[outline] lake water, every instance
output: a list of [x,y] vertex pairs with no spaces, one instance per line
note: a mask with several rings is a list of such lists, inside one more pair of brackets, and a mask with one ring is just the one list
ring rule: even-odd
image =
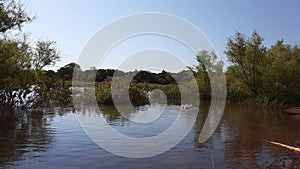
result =
[[[164,153],[153,157],[145,158],[127,158],[114,155],[97,146],[87,135],[82,128],[75,113],[71,109],[63,108],[58,108],[37,113],[24,113],[16,114],[1,112],[0,125],[0,168],[20,168],[24,169],[43,168],[55,169],[62,168],[82,168],[86,169],[91,168],[167,168],[280,168],[300,168],[300,154],[266,142],[265,140],[275,141],[294,146],[300,147],[300,120],[287,115],[281,111],[261,109],[255,109],[250,107],[235,105],[227,105],[220,123],[213,135],[203,144],[198,143],[199,134],[202,128],[207,115],[209,104],[203,104],[197,118],[195,125],[185,138],[176,146],[170,150]],[[171,125],[178,115],[174,110],[178,110],[180,106],[174,105],[168,105],[165,112],[156,121],[146,124],[140,124],[132,122],[121,116],[115,109],[108,107],[101,108],[101,111],[96,113],[92,108],[86,107],[80,115],[91,119],[100,117],[105,119],[109,125],[118,131],[126,135],[139,138],[154,136],[164,131]]]

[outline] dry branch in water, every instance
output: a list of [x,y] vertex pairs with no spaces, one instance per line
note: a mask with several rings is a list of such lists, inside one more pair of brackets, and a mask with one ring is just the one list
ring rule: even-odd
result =
[[296,151],[296,152],[300,153],[300,148],[295,147],[291,146],[276,142],[274,142],[266,140],[268,142],[272,144],[280,146],[286,148],[290,150]]

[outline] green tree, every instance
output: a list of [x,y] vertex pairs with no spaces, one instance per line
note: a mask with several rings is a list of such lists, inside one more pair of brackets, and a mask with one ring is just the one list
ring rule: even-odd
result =
[[157,76],[157,79],[159,84],[176,84],[176,82],[169,72],[167,72],[163,70],[162,69],[161,74],[160,72]]
[[0,69],[1,73],[0,78],[0,108],[7,107],[19,107],[26,108],[33,105],[35,100],[40,95],[36,91],[44,73],[42,70],[45,66],[52,65],[59,59],[59,55],[54,46],[54,42],[42,41],[37,42],[35,45],[31,45],[27,40],[26,36],[18,37],[16,32],[15,39],[9,37],[7,32],[16,28],[22,29],[21,28],[23,24],[32,20],[23,9],[23,5],[14,1],[8,1],[2,0],[0,3],[0,31],[2,36],[0,36]]
[[[81,70],[80,65],[79,65],[75,63],[72,62],[64,66],[59,69],[58,68],[57,75],[64,80],[70,80],[68,81],[72,80],[74,71],[77,73],[81,73]],[[78,76],[77,78],[79,78]]]
[[268,105],[277,104],[280,102],[286,101],[290,103],[295,103],[300,98],[299,89],[300,91],[299,74],[300,74],[299,63],[300,51],[298,46],[291,47],[291,46],[283,43],[283,40],[279,41],[268,49],[263,44],[263,39],[255,30],[249,39],[240,33],[236,33],[234,37],[229,38],[227,44],[225,53],[229,58],[233,65],[229,66],[226,74],[228,81],[228,90],[231,97],[239,99],[247,97],[252,98],[256,103]]
[[300,99],[300,85],[299,81],[300,77],[300,49],[297,45],[293,47],[287,44],[284,44],[283,40],[280,40],[268,50],[267,56],[270,62],[269,66],[266,72],[263,80],[266,85],[265,90],[271,100],[277,99],[295,103]]
[[29,16],[24,10],[24,8],[22,4],[20,3],[18,3],[14,0],[0,0],[0,32],[3,33],[4,33],[10,30],[17,28],[21,29],[22,25],[25,23],[32,21],[34,17]]
[[[218,82],[215,80],[220,80],[221,76],[220,76],[223,72],[223,65],[224,65],[222,61],[217,59],[217,54],[213,51],[211,51],[203,50],[198,52],[196,56],[196,60],[198,61],[198,65],[196,67],[196,73],[195,71],[196,78],[200,92],[200,96],[207,98],[211,98],[211,87],[215,87],[221,90],[220,86],[211,86],[211,84],[216,85],[217,85],[223,82]],[[217,82],[214,83],[210,83],[213,81],[212,80]]]
[[31,62],[32,67],[36,70],[41,70],[46,66],[54,65],[56,61],[58,61],[60,58],[59,54],[56,49],[55,46],[55,42],[53,41],[38,41],[35,48],[34,47],[34,52],[32,55],[31,59],[32,63]]
[[238,32],[233,38],[229,38],[228,41],[225,53],[233,64],[237,66],[236,69],[240,69],[239,71],[242,73],[243,81],[248,88],[257,96],[259,97],[263,96],[263,91],[261,77],[263,74],[266,65],[266,47],[262,43],[263,39],[255,30],[250,37],[251,38],[247,38],[242,34]]
[[226,73],[227,89],[227,95],[229,99],[236,101],[241,101],[244,99],[249,97],[251,92],[248,87],[244,84],[243,75],[238,65],[228,66]]
[[6,40],[0,39],[0,68],[1,72],[0,79],[0,96],[1,98],[0,103],[0,107],[10,107],[23,105],[25,104],[24,100],[31,91],[31,83],[35,83],[37,79],[37,74],[31,70],[29,62],[30,58],[30,54],[28,51],[28,45],[20,46],[20,44],[25,44],[14,40]]

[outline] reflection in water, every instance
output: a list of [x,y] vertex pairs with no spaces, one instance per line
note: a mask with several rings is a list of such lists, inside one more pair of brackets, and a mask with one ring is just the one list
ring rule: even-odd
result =
[[40,156],[39,152],[47,152],[51,144],[54,132],[49,126],[53,117],[54,116],[50,114],[46,115],[41,112],[0,112],[0,119],[0,167],[6,164],[9,164],[25,158],[34,158]]
[[[167,152],[169,150],[177,145],[190,131],[196,119],[197,110],[192,109],[185,112],[181,111],[180,110],[179,106],[167,106],[167,108],[161,112],[163,106],[159,105],[153,105],[146,111],[136,110],[134,113],[130,114],[136,120],[138,119],[140,114],[148,113],[152,113],[156,116],[160,114],[159,118],[149,123],[138,123],[131,120],[129,127],[122,127],[121,129],[129,134],[123,134],[108,124],[104,118],[100,116],[96,118],[91,118],[87,116],[77,115],[82,127],[90,138],[100,147],[114,154],[124,157],[141,158],[150,157]],[[172,123],[164,128],[161,127],[166,125],[166,120],[163,119],[168,119],[167,124],[171,122]],[[145,118],[151,117],[151,115],[145,115]],[[157,126],[156,130],[153,126]],[[144,118],[139,120],[144,121]],[[133,134],[133,136],[128,136]]]
[[226,168],[280,168],[284,167],[288,168],[298,166],[300,158],[299,154],[269,144],[264,140],[275,140],[300,147],[300,121],[293,120],[281,111],[272,109],[268,110],[236,105],[228,105],[224,113],[223,118],[219,126],[211,138],[203,144],[197,142],[198,137],[203,127],[204,120],[206,119],[209,107],[205,104],[202,106],[203,112],[199,113],[197,119],[194,132],[195,134],[194,138],[195,142],[194,141],[195,148],[199,151],[203,151],[210,152],[206,155],[211,155],[221,160],[220,165]]
[[[231,166],[239,168],[266,168],[271,166],[275,163],[276,158],[281,158],[278,153],[285,151],[284,149],[274,146],[268,144],[265,140],[272,140],[281,141],[289,143],[292,143],[300,138],[299,128],[300,129],[299,122],[291,121],[288,120],[285,114],[280,111],[272,110],[268,110],[249,107],[241,107],[236,105],[234,106],[228,106],[225,117],[220,127],[221,133],[224,137],[223,147],[224,145],[224,156]],[[294,164],[289,164],[292,166],[280,166],[283,167],[298,166]],[[293,157],[289,157],[286,159],[292,159],[298,154],[294,154]]]
[[[100,116],[105,119],[106,122],[111,125],[116,126],[124,126],[129,125],[129,120],[122,116],[115,107],[111,106],[102,107],[86,106],[85,105],[79,106],[77,104],[76,110],[79,116],[81,116],[86,117],[84,116],[91,117],[98,117]],[[99,109],[100,107],[100,111]]]
[[[93,142],[89,139],[80,126],[76,115],[70,110],[60,110],[30,113],[5,113],[1,112],[0,123],[0,168],[75,168],[195,168],[212,168],[212,158],[213,156],[215,168],[295,168],[299,167],[300,158],[298,154],[277,146],[265,142],[265,140],[275,141],[298,147],[300,147],[300,124],[299,119],[294,119],[279,111],[272,110],[254,109],[250,107],[235,105],[228,105],[220,123],[213,135],[205,143],[201,144],[198,141],[199,135],[202,129],[207,116],[209,105],[205,103],[202,105],[193,129],[176,147],[163,154],[149,158],[137,159],[125,158],[116,156],[100,148]],[[135,123],[123,117],[113,107],[101,107],[99,111],[91,106],[80,107],[82,113],[81,116],[92,119],[95,118],[102,118],[117,131],[129,136],[138,138],[155,136],[168,128],[174,121],[178,115],[173,109],[180,109],[179,105],[169,105],[167,113],[163,113],[157,120],[148,124],[143,124]],[[189,119],[181,118],[182,125],[190,122]],[[148,107],[140,107],[141,111]]]

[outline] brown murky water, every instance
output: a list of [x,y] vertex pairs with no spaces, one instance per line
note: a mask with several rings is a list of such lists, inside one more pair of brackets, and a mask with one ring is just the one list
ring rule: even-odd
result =
[[[280,111],[260,109],[236,105],[229,105],[227,106],[222,119],[217,129],[209,140],[203,144],[199,144],[197,141],[207,114],[208,105],[202,105],[203,111],[199,112],[196,123],[184,140],[171,150],[163,154],[148,158],[135,159],[116,156],[98,147],[94,142],[90,140],[81,127],[76,115],[71,109],[63,109],[59,108],[35,113],[14,113],[1,112],[0,125],[0,168],[20,168],[24,169],[41,168],[51,168],[55,169],[62,168],[152,168],[211,168],[214,166],[216,168],[300,168],[300,154],[271,144],[264,140],[275,141],[294,146],[300,147],[300,120],[287,115]],[[169,105],[165,114],[150,125],[136,124],[120,116],[116,110],[108,107],[102,108],[100,113],[116,130],[130,136],[137,137],[147,137],[158,134],[170,126],[177,116],[171,110],[178,109],[177,105]],[[92,115],[94,109],[86,109],[85,114],[90,118],[98,118]]]

